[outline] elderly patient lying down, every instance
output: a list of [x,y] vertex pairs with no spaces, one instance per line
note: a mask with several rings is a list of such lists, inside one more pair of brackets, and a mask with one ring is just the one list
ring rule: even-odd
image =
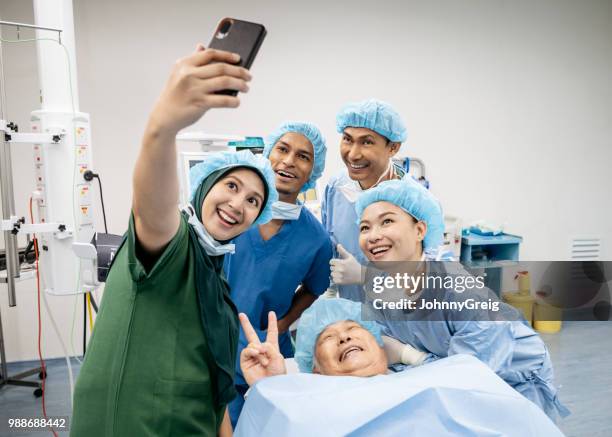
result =
[[302,316],[298,329],[295,359],[303,373],[286,374],[285,358],[279,353],[275,314],[270,312],[266,342],[260,342],[246,315],[241,314],[240,319],[249,344],[240,355],[241,370],[251,388],[235,431],[236,436],[345,436],[468,435],[549,436],[562,435],[558,428],[536,405],[514,390],[478,359],[467,355],[457,355],[428,364],[394,373],[389,371],[379,328],[376,323],[362,320],[360,304],[343,299],[318,299]]

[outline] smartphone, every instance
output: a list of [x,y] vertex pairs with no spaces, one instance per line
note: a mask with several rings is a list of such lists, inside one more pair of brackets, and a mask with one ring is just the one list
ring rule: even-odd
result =
[[[224,18],[219,22],[214,35],[208,47],[211,48],[232,52],[240,55],[240,62],[236,64],[249,70],[267,33],[266,29],[263,25],[231,18]],[[235,90],[223,90],[216,93],[220,94],[236,96],[239,92]]]

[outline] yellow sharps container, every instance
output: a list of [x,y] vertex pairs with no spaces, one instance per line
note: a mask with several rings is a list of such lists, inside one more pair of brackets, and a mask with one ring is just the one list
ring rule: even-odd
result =
[[502,297],[503,301],[511,305],[522,312],[523,315],[530,325],[532,325],[533,314],[534,306],[534,298],[529,294],[525,294],[520,291],[515,291],[511,292],[506,292],[502,293]]
[[534,305],[534,327],[538,332],[543,333],[551,334],[559,332],[562,326],[562,311],[561,309],[549,304],[542,299],[546,295],[542,292],[535,293],[539,298]]

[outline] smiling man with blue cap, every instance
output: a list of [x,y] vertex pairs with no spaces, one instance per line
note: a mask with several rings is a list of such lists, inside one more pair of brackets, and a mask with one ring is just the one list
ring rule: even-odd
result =
[[322,221],[331,238],[337,252],[331,263],[333,283],[338,285],[340,296],[355,301],[361,300],[363,292],[360,286],[354,285],[361,282],[361,265],[367,262],[359,248],[357,218],[354,207],[356,200],[363,192],[376,186],[382,181],[394,179],[410,178],[400,167],[392,165],[392,160],[407,137],[406,127],[398,112],[388,103],[374,99],[364,101],[346,104],[338,113],[336,119],[337,132],[341,134],[340,155],[346,167],[341,173],[331,178],[326,188],[322,206]]
[[[234,240],[236,247],[235,253],[226,255],[224,269],[231,288],[231,296],[239,311],[247,314],[259,336],[265,338],[269,311],[273,311],[281,317],[278,323],[280,351],[287,358],[294,356],[289,331],[289,327],[314,300],[328,288],[330,273],[329,262],[332,255],[332,246],[328,235],[319,221],[296,199],[300,193],[314,187],[325,166],[326,145],[321,133],[314,124],[303,122],[286,122],[281,125],[268,137],[263,154],[268,159],[275,174],[275,182],[280,200],[272,205],[273,220],[266,224],[251,229]],[[244,402],[242,396],[238,396],[228,407],[233,425],[237,422]],[[236,361],[236,390],[242,394],[249,388]],[[239,341],[238,354],[248,344],[242,330]]]

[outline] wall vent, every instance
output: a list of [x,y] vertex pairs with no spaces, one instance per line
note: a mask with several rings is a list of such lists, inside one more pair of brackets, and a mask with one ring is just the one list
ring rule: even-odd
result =
[[572,239],[570,253],[571,260],[582,261],[593,261],[601,259],[601,239],[593,237],[576,237]]

